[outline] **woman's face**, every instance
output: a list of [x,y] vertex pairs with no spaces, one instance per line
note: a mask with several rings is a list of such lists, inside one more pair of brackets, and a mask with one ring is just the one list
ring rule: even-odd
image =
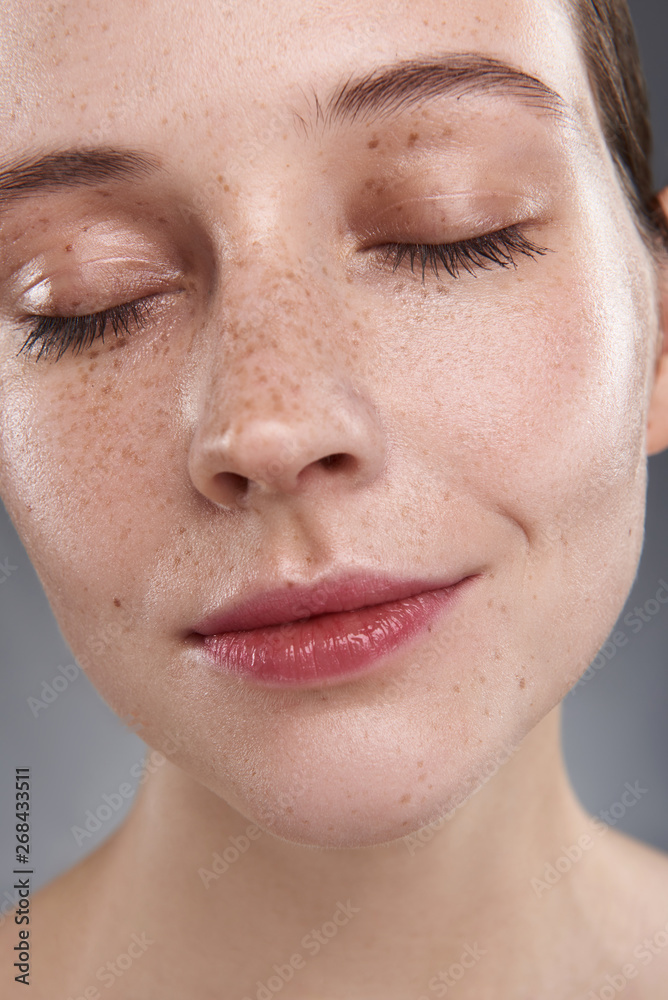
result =
[[[101,157],[47,161],[51,182],[33,190],[38,169],[0,185],[1,492],[73,651],[114,711],[141,720],[143,738],[249,818],[292,842],[334,846],[374,844],[410,833],[455,807],[568,691],[609,634],[633,581],[642,542],[646,477],[645,432],[658,334],[656,277],[607,153],[568,17],[556,0],[422,0],[409,4],[379,0],[322,5],[303,0],[188,3],[106,1],[26,6],[7,0],[0,29],[3,166],[26,157],[103,147],[144,154],[146,164],[118,156],[100,177]],[[216,668],[192,640],[193,624],[258,592],[321,580],[358,570],[429,580],[472,577],[453,608],[365,675],[297,688],[265,686]],[[508,268],[472,252],[454,268],[386,261],[387,243],[454,243],[513,226]],[[26,316],[87,314],[144,299],[119,332],[60,354],[61,327]],[[403,72],[381,113],[380,86],[358,89],[332,111],[338,89],[407,59],[442,60],[440,73]],[[565,102],[499,73],[482,75],[481,57],[499,60],[540,79]],[[467,85],[453,88],[452,56],[465,63]],[[19,354],[31,328],[43,339]]]

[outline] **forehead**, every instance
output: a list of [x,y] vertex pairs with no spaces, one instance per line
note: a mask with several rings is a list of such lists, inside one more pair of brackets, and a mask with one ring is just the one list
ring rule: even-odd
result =
[[160,145],[187,135],[188,143],[230,141],[287,111],[307,114],[347,78],[399,60],[428,55],[475,53],[509,63],[545,82],[583,115],[589,115],[590,97],[568,13],[559,0],[395,0],[349,0],[328,5],[318,0],[200,0],[196,3],[167,0],[110,0],[26,5],[24,0],[4,0],[0,13],[0,133],[8,156],[29,149],[84,144]]

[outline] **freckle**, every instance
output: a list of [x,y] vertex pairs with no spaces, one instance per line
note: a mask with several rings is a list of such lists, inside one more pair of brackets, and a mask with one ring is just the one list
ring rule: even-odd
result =
[[484,683],[486,682],[486,678],[484,675],[480,675],[479,678],[480,683]]
[[426,780],[427,774],[426,776],[426,772],[424,772],[418,777],[418,781],[420,782]]
[[460,685],[456,684],[458,685],[454,685],[453,690],[454,692],[459,693],[460,691]]
[[484,710],[484,714],[487,716],[491,715],[490,714],[489,709],[486,707]]
[[526,685],[526,682],[524,677],[522,677],[519,681],[519,687],[522,689],[524,689]]
[[428,784],[428,789],[432,789],[433,787],[433,785],[432,784]]
[[419,767],[425,766],[424,765],[424,761],[420,760],[422,761],[418,761],[416,766]]
[[407,793],[402,796],[400,800],[400,804],[408,803],[411,799],[411,795]]
[[373,148],[371,149],[378,147],[379,143],[379,141],[376,137],[368,142],[368,148]]
[[493,605],[493,599],[490,599],[488,602],[488,607],[492,607]]
[[116,596],[113,600],[114,606],[117,607],[121,607],[121,601]]
[[507,608],[505,605],[501,605],[501,609],[500,609],[502,613],[507,613]]
[[501,654],[499,650],[497,649],[495,652],[494,656],[495,660],[497,660],[501,659]]

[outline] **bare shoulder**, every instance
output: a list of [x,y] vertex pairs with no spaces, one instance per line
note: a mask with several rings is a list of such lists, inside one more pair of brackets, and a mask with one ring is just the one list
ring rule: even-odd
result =
[[[52,1000],[70,973],[74,958],[73,945],[77,938],[77,932],[86,925],[93,896],[91,889],[97,874],[104,865],[107,842],[99,848],[30,896],[28,913],[19,913],[16,908],[9,912],[0,926],[0,967],[3,971],[0,981],[0,1000],[10,1000],[26,996],[25,985],[29,983],[31,1000]],[[22,945],[29,969],[23,982],[14,978],[23,971],[13,966]]]
[[668,854],[622,833],[612,831],[606,839],[607,862],[614,874],[610,876],[614,886],[613,908],[618,912],[617,924],[622,929],[618,961],[608,974],[609,978],[605,983],[609,988],[622,989],[628,1000],[666,1000],[668,979]]

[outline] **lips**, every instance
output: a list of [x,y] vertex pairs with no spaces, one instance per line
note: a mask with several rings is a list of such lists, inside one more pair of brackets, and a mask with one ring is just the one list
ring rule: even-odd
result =
[[314,686],[337,683],[381,666],[387,656],[428,630],[430,624],[455,603],[460,593],[476,576],[462,576],[445,580],[399,580],[365,574],[328,580],[309,587],[298,586],[263,592],[228,611],[215,613],[194,626],[191,638],[214,669],[266,686]]
[[401,580],[375,575],[366,574],[344,576],[323,581],[315,585],[287,587],[271,591],[265,591],[245,601],[228,611],[214,613],[193,627],[193,632],[206,636],[289,623],[328,613],[350,611],[400,600],[427,592],[450,588],[461,580],[461,576],[438,580],[413,579]]

